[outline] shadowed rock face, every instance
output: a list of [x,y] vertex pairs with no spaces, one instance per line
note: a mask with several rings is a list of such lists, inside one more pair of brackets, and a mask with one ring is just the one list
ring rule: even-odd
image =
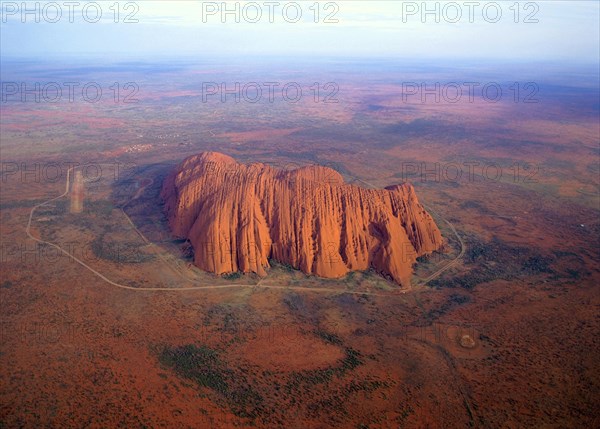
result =
[[313,166],[290,170],[279,170],[263,164],[240,164],[230,157],[219,153],[207,152],[186,159],[165,179],[161,194],[170,226],[176,236],[189,239],[194,249],[194,263],[203,270],[219,274],[235,272],[253,272],[265,277],[270,258],[305,272],[328,278],[339,278],[351,271],[372,268],[391,277],[402,286],[408,287],[415,258],[441,248],[442,237],[432,218],[419,203],[411,184],[395,185],[382,190],[366,189],[353,185],[345,184],[340,174],[330,168]]

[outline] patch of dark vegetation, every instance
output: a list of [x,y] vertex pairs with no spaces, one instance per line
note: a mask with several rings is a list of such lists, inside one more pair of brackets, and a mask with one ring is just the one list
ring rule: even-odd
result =
[[492,214],[493,212],[486,207],[482,205],[479,201],[472,200],[468,200],[460,205],[461,210],[462,209],[471,209],[476,211],[482,214]]
[[336,414],[335,416],[329,416],[327,424],[331,426],[338,426],[341,422],[340,417],[343,417],[339,414],[348,415],[344,407],[343,397],[339,395],[334,396],[329,394],[327,397],[319,399],[308,404],[306,408],[308,417],[312,419],[320,419],[326,413],[335,410]]
[[492,147],[510,151],[515,150],[523,150],[523,148],[531,150],[549,150],[553,152],[560,153],[568,150],[568,146],[563,144],[551,144],[550,142],[542,141],[513,139],[507,138],[488,138],[484,139],[476,139],[476,143],[484,145],[488,148]]
[[430,259],[430,255],[423,255],[418,257],[417,256],[416,262],[420,264],[428,262]]
[[194,249],[190,241],[186,239],[182,240],[176,240],[175,239],[174,244],[178,244],[180,245],[181,255],[184,260],[192,262],[194,259]]
[[535,275],[556,273],[552,267],[557,258],[551,255],[543,255],[533,248],[513,246],[495,237],[489,242],[484,242],[473,236],[468,236],[466,240],[467,250],[464,257],[465,265],[470,269],[467,273],[451,278],[439,278],[429,282],[430,286],[438,288],[442,287],[472,289],[478,285],[499,279],[508,280]]
[[596,161],[591,163],[586,166],[586,170],[591,173],[596,174],[600,174],[600,162]]
[[471,300],[470,296],[466,295],[452,294],[450,297],[450,302],[460,305],[470,302]]
[[296,312],[304,313],[307,308],[306,303],[303,296],[298,294],[294,292],[289,292],[284,295],[283,300],[284,303],[291,311]]
[[345,357],[338,362],[336,366],[332,366],[322,369],[310,370],[306,370],[292,373],[286,387],[289,394],[297,390],[308,392],[312,386],[330,382],[335,378],[341,378],[347,373],[353,370],[363,364],[362,357],[359,352],[349,347],[345,348]]
[[[347,398],[360,393],[368,395],[378,389],[391,387],[391,383],[385,381],[373,379],[369,377],[364,380],[358,380],[352,379],[349,383],[342,385],[313,401],[308,403],[306,407],[306,415],[311,418],[327,422],[328,427],[346,427],[343,423],[352,412],[345,404]],[[360,424],[356,427],[368,428],[369,426],[365,424]]]
[[585,262],[582,256],[573,252],[558,250],[552,251],[558,260],[555,264],[556,278],[565,278],[569,280],[579,280],[591,276],[591,272],[587,267]]
[[582,278],[583,276],[581,272],[571,268],[567,268],[566,271],[567,276],[574,280],[578,280]]
[[550,266],[554,262],[553,258],[540,255],[534,255],[529,257],[521,264],[521,268],[522,272],[526,275],[534,275],[544,273],[552,273],[553,271]]
[[163,347],[159,354],[159,361],[165,366],[172,369],[181,377],[195,381],[199,386],[209,388],[223,394],[227,392],[229,387],[226,381],[226,377],[225,370],[217,352],[205,346],[198,346],[190,344],[176,347]]
[[252,419],[264,414],[263,399],[260,394],[253,389],[246,379],[227,366],[226,362],[222,361],[218,352],[204,345],[198,346],[191,344],[173,347],[163,346],[157,350],[158,358],[161,364],[171,369],[180,377],[195,382],[199,388],[207,388],[217,394],[218,401],[228,406],[236,417]]
[[97,258],[121,264],[134,264],[148,262],[153,260],[154,256],[142,252],[138,243],[128,242],[109,242],[105,240],[105,235],[101,234],[91,243],[91,247],[94,254]]
[[386,134],[392,134],[400,136],[400,139],[380,139],[375,143],[378,148],[387,149],[397,146],[407,139],[416,137],[428,139],[429,138],[459,140],[466,138],[468,135],[466,128],[442,121],[421,118],[408,122],[400,122],[386,127],[381,131]]
[[[401,171],[403,172],[398,172],[392,175],[392,178],[399,179],[403,181],[408,180],[409,177],[418,177],[418,175],[416,171]],[[412,163],[413,164],[417,164],[421,161],[413,160],[415,159],[410,159],[405,161],[407,165]]]
[[242,305],[238,306],[225,304],[217,304],[209,308],[203,320],[204,326],[216,327],[216,330],[224,334],[228,334],[235,335],[244,333],[248,333],[258,328],[261,324],[261,320],[259,316],[253,308],[247,305]]
[[[299,167],[304,164],[316,163],[318,158],[316,153],[313,151],[300,151],[296,152],[286,151],[275,151],[277,152],[272,152],[267,155],[273,157],[282,158],[285,160],[290,159],[299,161],[294,161],[287,162],[285,161],[275,162],[271,165],[274,167],[279,168],[285,167],[287,169],[293,169]],[[315,130],[304,130],[293,134],[308,133]]]
[[400,122],[396,124],[388,126],[383,130],[384,132],[397,134],[398,133],[405,136],[422,136],[427,134],[432,135],[447,135],[447,131],[452,131],[454,135],[458,135],[464,132],[464,128],[453,125],[442,121],[419,118],[410,122]]
[[[341,294],[330,298],[329,299],[342,309],[353,314],[363,313],[364,309],[364,304],[370,302],[370,298],[369,295],[361,294],[362,295],[346,294]],[[361,274],[367,278],[375,275],[377,279],[386,278],[374,271],[370,272],[362,272]]]
[[[297,138],[305,141],[322,142],[324,151],[319,151],[319,153],[330,153],[330,149],[345,149],[337,142],[342,142],[345,144],[349,142],[364,141],[368,133],[356,126],[356,124],[329,124],[324,127],[314,124],[309,127],[304,127],[300,130],[290,134],[290,137]],[[293,159],[296,157],[295,153],[290,151],[282,151],[278,150],[276,154],[283,157]],[[300,152],[305,157],[310,154],[313,154],[315,163],[318,158],[318,153],[314,151]],[[353,147],[349,144],[350,148],[345,151],[352,151]]]
[[268,261],[271,268],[279,268],[287,272],[292,272],[297,271],[294,267],[289,264],[285,263],[282,263],[273,259],[269,259]]
[[84,200],[84,213],[89,214],[105,217],[111,216],[112,212],[115,208],[111,201],[104,200]]
[[294,317],[299,326],[306,324],[315,326],[319,326],[322,319],[322,310],[323,302],[319,300],[313,300],[305,295],[295,293],[297,292],[289,291],[291,292],[286,292],[282,299],[284,304],[289,310]]
[[[158,196],[163,180],[171,171],[175,167],[176,162],[163,162],[143,165],[139,165],[133,168],[129,167],[124,167],[119,173],[117,180],[113,183],[111,197],[117,207],[123,207],[127,206],[128,210],[138,203],[140,203],[147,198],[156,204],[160,199]],[[141,197],[132,204],[132,197],[137,192],[140,181],[144,177],[153,179],[152,185],[146,187],[146,190]]]
[[[18,201],[6,201],[0,202],[0,209],[4,210],[8,209],[21,208],[32,208],[36,205],[47,201],[47,197],[43,199],[17,200]],[[42,206],[37,209],[36,213],[39,214],[41,209],[46,206]]]
[[329,344],[336,345],[341,345],[342,341],[337,335],[329,333],[323,330],[315,330],[314,333],[317,337],[321,338],[324,341]]
[[[311,390],[313,386],[329,382],[336,378],[343,378],[347,373],[352,371],[359,366],[363,364],[363,358],[360,352],[350,347],[344,347],[345,356],[338,361],[336,365],[325,368],[313,370],[305,370],[291,373],[286,388],[287,393],[290,394],[295,391],[307,392]],[[343,347],[343,341],[337,335],[321,330],[315,330],[314,334],[328,344]]]
[[[471,301],[470,296],[466,295],[456,294],[452,294],[447,301],[440,306],[436,308],[431,309],[423,314],[423,318],[427,326],[442,316],[446,314],[455,308],[459,306],[467,303]],[[416,323],[420,325],[420,322]]]
[[224,274],[222,276],[223,279],[228,280],[236,280],[241,278],[242,276],[242,272],[241,274],[238,270],[237,272],[235,272]]
[[576,165],[573,161],[557,159],[546,159],[543,163],[543,167],[545,168],[549,168],[561,170],[572,170],[576,169]]
[[2,282],[0,286],[1,289],[8,289],[12,288],[13,284],[11,281],[7,280],[6,280]]
[[428,254],[417,257],[416,262],[419,264],[426,264],[430,262],[432,262],[437,263],[440,257],[441,252],[434,252],[429,254]]

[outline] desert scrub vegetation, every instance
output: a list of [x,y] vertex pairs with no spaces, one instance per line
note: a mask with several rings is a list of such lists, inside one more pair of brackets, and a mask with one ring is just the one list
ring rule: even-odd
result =
[[105,200],[84,200],[84,213],[89,214],[96,215],[101,217],[108,218],[112,215],[112,213],[115,207],[111,201]]
[[222,275],[222,278],[226,280],[236,280],[241,278],[242,276],[242,274],[238,271],[234,272],[225,274]]
[[[350,347],[344,347],[345,356],[335,364],[337,365],[321,369],[299,371],[291,373],[286,387],[286,391],[291,394],[293,391],[298,390],[308,391],[313,386],[329,382],[335,378],[340,378],[364,363],[360,352]],[[325,342],[340,347],[344,345],[339,337],[335,335],[318,329],[314,334]]]
[[293,267],[293,266],[287,263],[283,263],[269,257],[268,262],[272,269],[280,269],[286,272],[291,273],[298,270]]
[[165,366],[172,369],[181,377],[195,381],[199,386],[208,388],[223,393],[227,392],[228,388],[223,371],[223,366],[220,360],[217,352],[205,346],[198,346],[191,344],[175,347],[163,347],[159,354],[159,361]]
[[315,330],[314,333],[316,336],[320,338],[327,343],[334,345],[341,345],[342,343],[341,339],[336,335],[334,334],[329,333],[323,330]]
[[101,234],[91,242],[92,251],[97,258],[103,259],[112,262],[119,263],[132,264],[148,262],[153,260],[154,256],[142,252],[139,243],[125,241],[115,242],[111,242],[105,239],[105,234]]
[[228,367],[226,362],[222,360],[219,352],[204,345],[187,344],[180,346],[170,346],[154,347],[160,363],[165,367],[172,369],[181,378],[195,382],[199,388],[207,388],[214,392],[217,400],[221,405],[229,407],[234,415],[241,418],[255,419],[259,416],[265,414],[262,398],[243,375]]
[[507,280],[541,274],[553,274],[554,271],[551,266],[555,261],[555,257],[542,255],[533,248],[512,246],[496,237],[489,242],[484,242],[473,235],[466,238],[467,248],[464,258],[465,268],[470,269],[466,273],[453,277],[443,276],[430,282],[430,286],[438,288],[442,287],[472,289],[478,285],[499,279]]

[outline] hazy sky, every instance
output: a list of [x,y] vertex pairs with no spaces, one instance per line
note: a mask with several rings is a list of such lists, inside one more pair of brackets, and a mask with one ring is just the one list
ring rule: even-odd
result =
[[[487,59],[522,61],[559,61],[599,63],[600,47],[599,21],[600,1],[549,1],[527,2],[506,1],[490,2],[482,1],[426,2],[429,14],[423,15],[423,2],[387,1],[284,2],[227,2],[229,10],[239,9],[239,18],[233,13],[222,16],[222,2],[168,1],[145,0],[133,2],[112,1],[82,2],[71,11],[67,1],[41,2],[37,12],[33,1],[28,3],[29,12],[23,11],[21,2],[2,1],[1,42],[2,57],[57,57],[71,55],[118,58],[128,57],[138,59],[160,56],[190,56],[208,58],[217,56],[266,55],[309,57],[362,57]],[[119,15],[115,15],[115,2],[119,7]],[[299,11],[302,17],[294,23]]]

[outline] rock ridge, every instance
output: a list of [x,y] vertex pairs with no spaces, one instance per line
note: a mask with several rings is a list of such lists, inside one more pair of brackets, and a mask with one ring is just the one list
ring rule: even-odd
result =
[[340,278],[352,271],[372,269],[390,277],[403,287],[409,287],[412,267],[418,257],[439,249],[443,242],[441,234],[432,218],[418,201],[413,185],[407,183],[390,186],[384,189],[365,189],[345,182],[342,176],[330,167],[312,166],[289,170],[278,169],[259,163],[245,165],[237,162],[232,157],[216,152],[206,152],[186,158],[165,180],[160,194],[173,235],[189,240],[194,250],[194,264],[203,270],[219,274],[242,272],[266,276],[270,259],[287,264],[306,273],[328,278]]

